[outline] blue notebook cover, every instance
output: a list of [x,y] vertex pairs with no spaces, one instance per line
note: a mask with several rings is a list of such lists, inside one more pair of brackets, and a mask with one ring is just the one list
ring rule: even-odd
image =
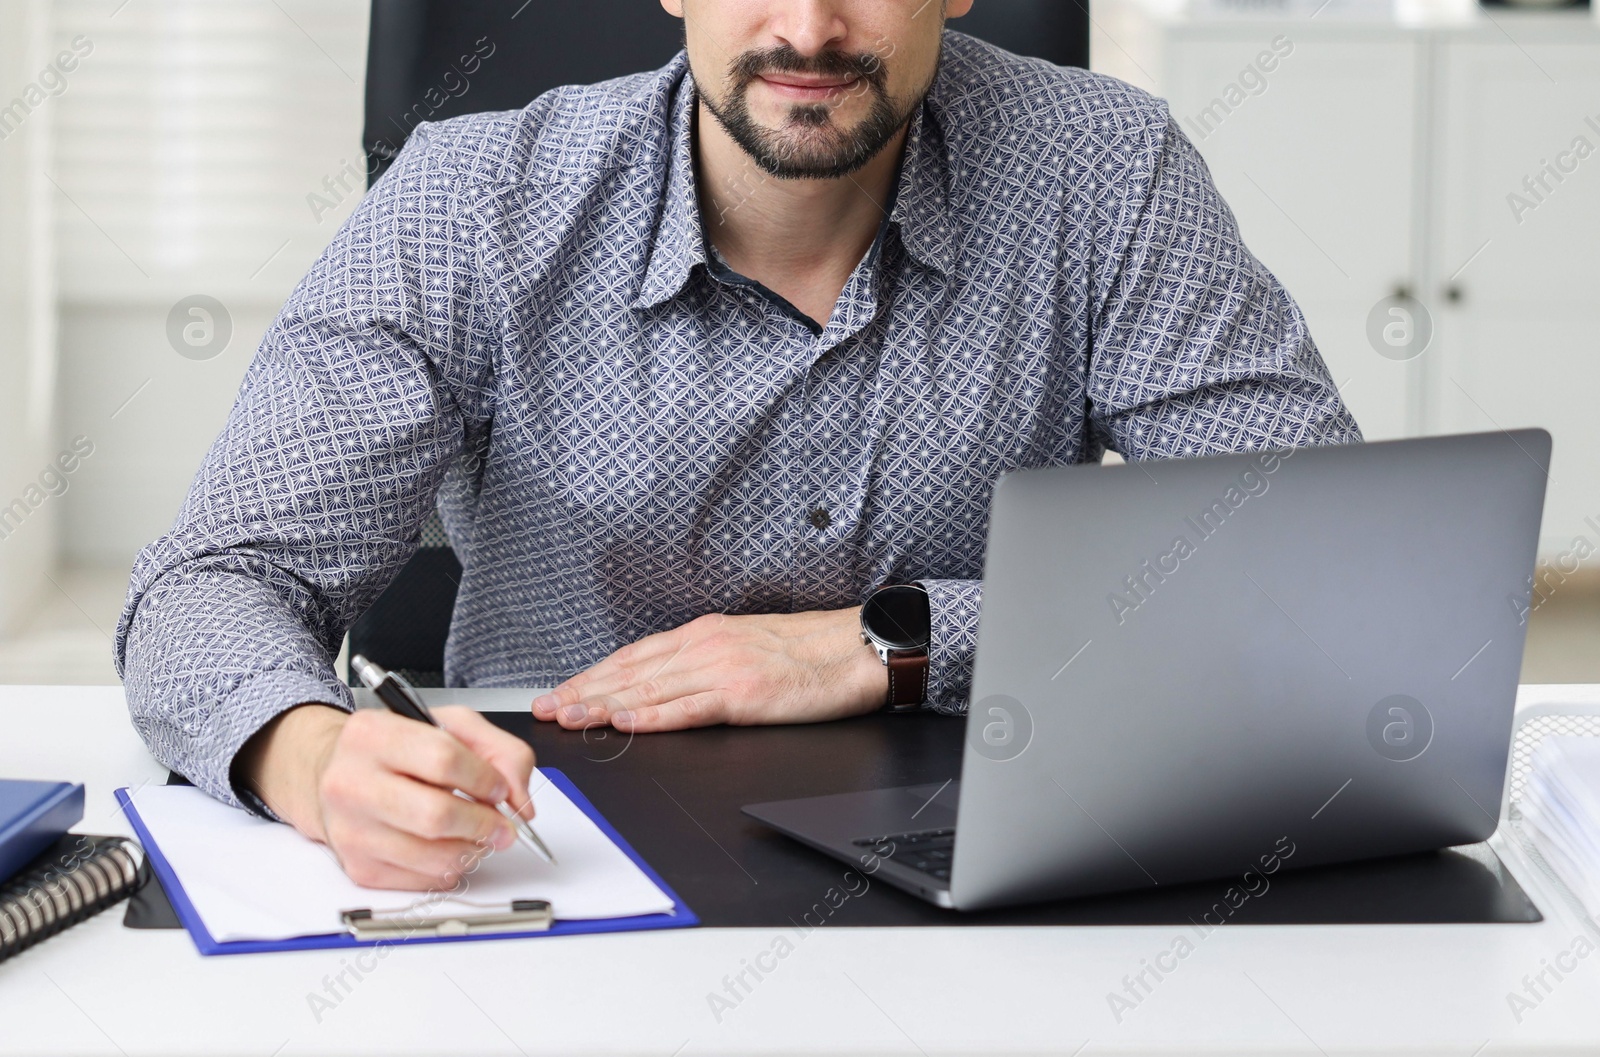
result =
[[115,790],[118,801],[142,843],[147,860],[160,881],[177,916],[203,956],[353,947],[369,947],[395,943],[416,944],[521,938],[693,927],[700,923],[697,916],[619,834],[561,771],[549,767],[539,770],[581,810],[673,901],[674,909],[667,913],[603,919],[554,921],[548,930],[451,937],[421,936],[398,940],[358,941],[345,931],[285,940],[218,942],[210,935],[177,878],[138,815],[126,788]]
[[0,885],[17,874],[51,844],[65,834],[82,819],[84,807],[84,787],[78,784],[37,781],[0,780]]

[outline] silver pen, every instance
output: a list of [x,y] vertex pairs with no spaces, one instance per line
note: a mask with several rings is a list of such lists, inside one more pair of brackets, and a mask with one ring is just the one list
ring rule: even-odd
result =
[[[396,714],[437,727],[441,727],[413,687],[398,673],[392,672],[358,654],[351,657],[350,666],[364,685],[371,689],[383,705]],[[520,839],[547,862],[556,865],[556,859],[527,821],[518,816],[506,800],[495,806],[513,826]]]

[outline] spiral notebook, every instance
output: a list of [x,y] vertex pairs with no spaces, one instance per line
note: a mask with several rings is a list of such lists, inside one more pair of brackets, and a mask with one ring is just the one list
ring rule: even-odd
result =
[[0,962],[96,914],[127,897],[137,885],[141,852],[135,843],[125,838],[68,834],[61,837],[0,889]]
[[177,916],[203,955],[230,954],[406,942],[410,943],[690,927],[699,921],[560,771],[540,769],[530,786],[541,835],[554,851],[560,865],[548,865],[519,844],[484,858],[455,891],[424,893],[364,888],[349,880],[328,849],[287,826],[262,820],[184,785],[116,791]]

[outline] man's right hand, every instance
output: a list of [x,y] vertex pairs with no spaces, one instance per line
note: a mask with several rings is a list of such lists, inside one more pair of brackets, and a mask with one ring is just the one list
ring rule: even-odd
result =
[[[276,814],[313,839],[329,845],[350,878],[363,886],[415,890],[452,889],[488,851],[506,848],[516,839],[512,828],[493,806],[507,797],[525,819],[534,815],[526,794],[535,760],[527,743],[499,729],[469,708],[445,707],[432,710],[443,730],[379,710],[359,710],[352,714],[326,705],[306,704],[282,713],[249,740],[234,760],[235,786],[253,790]],[[454,795],[453,788],[470,794],[477,803]]]

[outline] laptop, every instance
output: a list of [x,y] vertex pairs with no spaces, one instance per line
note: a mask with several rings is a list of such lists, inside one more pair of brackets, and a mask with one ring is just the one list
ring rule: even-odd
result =
[[746,806],[748,816],[939,906],[968,910],[1229,877],[1245,885],[1276,870],[1417,852],[1485,840],[1499,820],[1551,443],[1542,429],[1116,465],[1093,464],[1015,471],[994,490],[975,667],[960,775],[917,786],[849,792]]

